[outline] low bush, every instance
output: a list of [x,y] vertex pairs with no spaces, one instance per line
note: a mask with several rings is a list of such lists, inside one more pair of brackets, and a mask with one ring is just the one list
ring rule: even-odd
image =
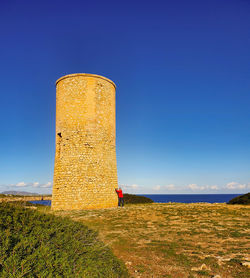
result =
[[151,199],[147,197],[141,196],[130,194],[123,194],[124,196],[124,200],[125,204],[138,204],[149,203],[153,203],[153,199],[152,201]]
[[238,196],[229,201],[227,204],[239,204],[250,205],[250,193],[245,194],[240,196]]
[[0,194],[0,198],[4,198],[8,197],[8,196],[4,194]]
[[97,239],[97,233],[89,229],[80,223],[64,218],[43,214],[16,204],[0,204],[0,277],[47,277],[92,277],[127,277],[127,271],[123,263],[118,260],[113,254],[110,249]]

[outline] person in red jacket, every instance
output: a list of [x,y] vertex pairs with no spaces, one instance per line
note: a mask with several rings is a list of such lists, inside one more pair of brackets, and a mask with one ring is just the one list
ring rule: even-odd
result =
[[115,189],[117,194],[118,194],[118,206],[122,206],[123,208],[124,204],[124,201],[122,189],[118,187],[119,188]]

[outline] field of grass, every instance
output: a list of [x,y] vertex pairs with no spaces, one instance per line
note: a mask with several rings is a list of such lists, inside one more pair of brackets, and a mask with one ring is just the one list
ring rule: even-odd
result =
[[44,214],[40,211],[45,209],[40,206],[36,207],[20,202],[14,204],[0,203],[0,277],[7,278],[13,277],[17,278],[26,277],[33,278],[76,277],[87,278],[110,277],[114,278],[127,277],[127,271],[124,264],[114,256],[111,250],[102,242],[98,238],[97,233],[84,225],[67,218],[63,218],[49,214]]
[[[57,212],[56,215],[69,216],[74,220],[78,221],[99,232],[100,239],[110,246],[117,257],[124,261],[132,277],[167,277],[180,278],[203,277],[213,277],[217,275],[222,278],[250,278],[250,270],[247,266],[250,262],[250,207],[238,205],[232,206],[224,204],[182,204],[172,203],[170,204],[156,204],[128,205],[122,208],[85,211]],[[43,209],[48,211],[48,207]]]

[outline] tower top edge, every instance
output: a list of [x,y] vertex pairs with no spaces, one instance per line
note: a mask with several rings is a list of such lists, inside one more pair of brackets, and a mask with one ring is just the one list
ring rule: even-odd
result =
[[103,76],[94,74],[84,73],[73,73],[75,74],[71,74],[65,75],[56,80],[56,84],[55,82],[56,86],[58,83],[59,82],[64,79],[72,77],[79,76],[92,77],[99,78],[105,80],[109,82],[116,88],[116,87],[115,83],[111,80]]

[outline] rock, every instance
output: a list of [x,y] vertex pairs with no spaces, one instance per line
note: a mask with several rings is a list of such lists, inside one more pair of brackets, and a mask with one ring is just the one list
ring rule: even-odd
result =
[[205,265],[207,264],[202,264],[201,266],[201,270],[212,270],[207,266]]
[[245,266],[249,268],[250,268],[250,262],[243,262],[241,263],[244,267]]
[[129,261],[124,264],[126,265],[132,265],[132,262]]
[[221,278],[221,276],[219,275],[216,275],[212,276],[212,278]]
[[36,210],[38,208],[34,206],[25,206],[25,208],[32,209]]
[[207,264],[203,264],[199,267],[192,267],[191,270],[194,271],[208,270],[212,270],[207,266],[205,265]]

